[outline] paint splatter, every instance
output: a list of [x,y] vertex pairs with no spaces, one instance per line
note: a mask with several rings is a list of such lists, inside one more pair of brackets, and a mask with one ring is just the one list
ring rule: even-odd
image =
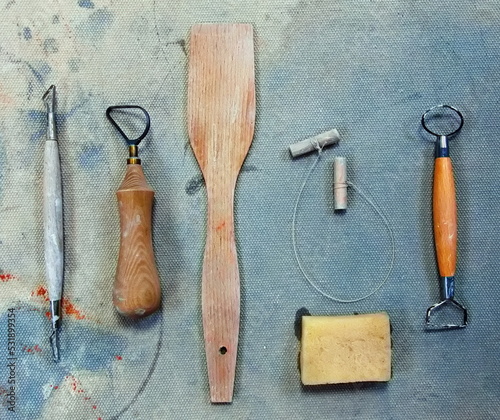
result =
[[50,73],[52,69],[51,68],[48,64],[44,62],[39,65],[40,66],[35,66],[28,63],[26,63],[27,66],[31,71],[35,77],[38,82],[43,85],[45,84],[44,78]]
[[22,350],[23,351],[27,353],[33,353],[31,354],[37,353],[41,353],[42,351],[42,349],[38,346],[40,345],[35,345],[34,347],[26,346],[23,347]]
[[79,71],[80,67],[80,60],[78,59],[70,59],[68,62],[68,67],[70,71],[74,73]]
[[79,0],[78,3],[79,6],[83,8],[86,8],[91,9],[95,6],[93,2],[89,0]]
[[[30,143],[34,143],[41,139],[45,135],[46,131],[45,125],[47,116],[45,111],[35,110],[28,110],[24,112],[29,123],[34,123],[38,127],[45,127],[40,129],[39,129],[31,135],[29,139]],[[56,112],[56,123],[59,128],[65,123],[65,121],[75,113],[77,109],[81,107],[83,104],[82,102],[71,109],[68,113],[62,114]],[[31,151],[36,149],[29,148],[30,152]]]
[[[78,376],[73,377],[70,368],[76,371],[106,372],[110,370],[115,362],[114,356],[123,354],[123,350],[130,344],[124,337],[109,332],[96,329],[83,322],[71,321],[64,323],[64,354],[71,362],[71,367],[64,363],[55,364],[49,356],[50,352],[44,345],[48,345],[47,328],[50,328],[39,307],[34,305],[39,302],[45,307],[45,303],[42,290],[42,296],[32,297],[36,301],[22,307],[22,316],[16,317],[16,328],[21,332],[18,355],[21,367],[18,372],[20,383],[27,386],[20,385],[16,407],[16,418],[43,418],[44,404],[40,404],[57,388],[57,393],[63,388],[71,393],[85,405],[85,418],[94,419],[101,415],[99,399],[90,394],[89,390],[85,388],[85,382],[80,382]],[[0,334],[0,348],[7,348],[7,334]],[[0,313],[0,325],[7,325],[8,312]],[[31,348],[30,352],[22,351],[23,346]],[[97,411],[92,410],[93,405],[97,405]],[[0,378],[0,386],[5,385]],[[39,288],[33,289],[35,295]],[[43,352],[36,352],[39,348]]]
[[203,186],[205,183],[203,176],[204,175],[196,175],[188,181],[185,187],[185,192],[189,195],[193,195],[199,191]]
[[49,301],[48,293],[47,289],[43,286],[39,286],[38,288],[31,292],[31,296],[40,297],[44,299],[45,301]]
[[65,376],[65,381],[68,382],[69,382],[70,389],[75,393],[84,393],[85,391],[81,386],[81,384],[79,380],[74,376],[72,375],[69,375]]
[[[0,154],[0,201],[2,198],[3,194],[4,184],[3,180],[5,172],[6,164],[6,160],[5,153],[1,153],[3,154]],[[2,138],[0,135],[0,147],[3,151],[3,143],[4,143]]]
[[32,134],[29,139],[30,143],[34,143],[38,141],[39,139],[43,137],[46,132],[45,128]]
[[[86,319],[86,315],[85,315],[70,301],[66,298],[63,297],[61,300],[62,311],[64,315],[72,316],[77,319],[80,320]],[[49,301],[48,290],[43,286],[39,286],[38,288],[31,292],[31,296],[44,301]],[[45,315],[50,318],[50,312],[45,312]]]
[[116,357],[115,355],[115,359],[121,361],[123,359],[122,356],[117,355]]
[[23,30],[23,36],[25,40],[30,40],[32,37],[32,33],[30,28],[28,27],[24,27]]
[[0,274],[0,281],[3,282],[7,282],[11,280],[17,279],[17,277],[11,274],[7,274],[8,273],[4,274]]
[[[69,381],[69,386],[71,391],[75,394],[84,394],[87,392],[83,388],[80,381],[74,376],[72,375],[68,375],[63,379],[68,383]],[[90,406],[92,410],[97,410],[98,406],[94,403],[96,402],[91,402],[92,398],[87,396],[82,396],[84,401],[85,401],[92,405]]]
[[94,145],[86,145],[83,149],[79,156],[79,165],[86,169],[93,170],[101,160],[101,156],[103,151],[103,145],[98,146]]
[[68,315],[74,316],[76,319],[81,320],[86,318],[86,316],[81,313],[72,303],[63,298],[62,300],[62,304],[63,312],[64,313]]
[[54,53],[58,52],[58,45],[56,39],[53,38],[49,38],[44,41],[43,46],[44,51],[48,53]]
[[87,21],[79,25],[77,29],[82,35],[82,36],[94,41],[101,39],[104,35],[105,31],[110,27],[113,21],[114,17],[113,13],[106,9],[98,9],[88,17]]

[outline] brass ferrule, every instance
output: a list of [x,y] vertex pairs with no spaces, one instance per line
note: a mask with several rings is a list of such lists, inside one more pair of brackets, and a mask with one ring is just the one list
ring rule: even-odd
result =
[[141,161],[138,157],[138,146],[136,145],[129,145],[129,157],[127,160],[127,164],[141,164]]

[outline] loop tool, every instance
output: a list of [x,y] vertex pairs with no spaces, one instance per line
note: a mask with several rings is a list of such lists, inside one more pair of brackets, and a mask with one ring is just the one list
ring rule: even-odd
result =
[[[452,165],[449,155],[449,138],[459,132],[463,128],[464,118],[460,111],[450,105],[439,105],[430,109],[424,113],[421,120],[423,128],[428,132],[436,137],[433,194],[433,223],[436,254],[440,278],[440,301],[427,309],[426,316],[426,328],[431,329],[445,329],[464,328],[467,324],[467,309],[454,298],[455,290],[455,277],[457,245],[457,213],[455,187]],[[435,121],[447,123],[446,128],[440,127]]]
[[[129,146],[129,155],[125,177],[117,192],[120,216],[120,226],[121,230],[119,256],[113,292],[113,302],[116,309],[120,314],[133,318],[145,317],[157,310],[160,306],[161,300],[161,293],[160,282],[154,256],[152,238],[152,211],[154,196],[154,192],[146,180],[138,154],[138,145],[147,134],[150,128],[150,117],[146,110],[139,106],[131,105],[109,107],[106,111],[106,116],[124,138]],[[131,140],[111,116],[112,111],[123,109],[136,109],[141,111],[146,119],[145,129],[140,136]]]

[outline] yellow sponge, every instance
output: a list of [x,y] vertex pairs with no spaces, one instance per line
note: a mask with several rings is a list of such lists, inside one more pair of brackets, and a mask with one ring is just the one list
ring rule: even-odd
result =
[[391,377],[391,343],[389,318],[386,312],[379,313],[344,316],[302,316],[301,350],[300,355],[301,378],[303,385],[314,385],[373,381],[382,382],[389,381]]

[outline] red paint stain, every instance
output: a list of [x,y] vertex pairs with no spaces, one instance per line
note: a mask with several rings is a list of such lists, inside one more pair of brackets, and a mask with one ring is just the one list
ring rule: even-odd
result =
[[[73,391],[74,392],[78,394],[85,393],[86,391],[81,387],[81,383],[80,382],[75,376],[71,375],[67,375],[66,377],[65,375],[65,381],[69,382],[69,385]],[[89,401],[89,403],[93,405],[90,407],[94,410],[97,410],[97,405],[92,403],[90,403],[91,397],[86,396],[82,396],[84,401]]]
[[[64,315],[72,316],[78,320],[82,320],[86,318],[86,317],[72,302],[67,299],[63,297],[61,300],[62,311]],[[40,298],[45,301],[49,301],[48,290],[42,285],[37,287],[34,291],[31,292],[31,296]],[[45,312],[45,316],[50,319],[51,315],[49,311]]]
[[54,386],[54,389],[58,389],[58,386]]
[[217,231],[222,229],[225,225],[226,224],[224,220],[223,222],[219,224],[216,228]]
[[63,298],[62,301],[63,312],[67,314],[67,315],[74,316],[76,319],[81,320],[86,318],[86,316],[81,313],[72,303]]
[[122,356],[117,356],[119,355],[115,356],[116,360],[122,360],[123,359]]
[[28,353],[33,353],[37,352],[38,353],[42,352],[42,349],[38,346],[40,345],[35,345],[34,347],[24,346],[22,349],[22,351],[24,351]]
[[80,387],[80,384],[77,378],[71,375],[69,375],[64,378],[70,382],[70,384],[69,384],[71,388],[74,392],[78,392],[83,391]]
[[5,282],[7,282],[11,280],[17,279],[17,277],[11,274],[0,274],[0,281]]
[[31,296],[41,297],[42,298],[46,301],[49,301],[48,293],[47,289],[43,286],[39,286],[36,290],[31,293]]

